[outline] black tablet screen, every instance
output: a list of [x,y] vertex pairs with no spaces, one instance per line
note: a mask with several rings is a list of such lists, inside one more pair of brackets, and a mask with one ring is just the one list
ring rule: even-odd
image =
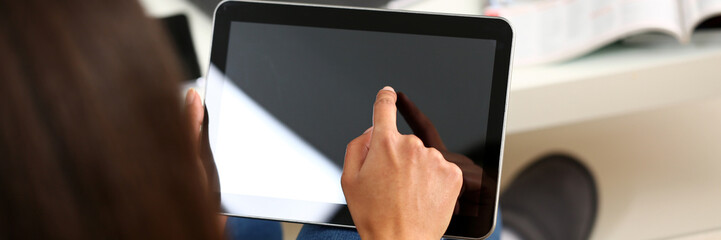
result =
[[[222,88],[218,125],[216,129],[213,150],[220,175],[224,200],[235,197],[241,207],[224,206],[234,208],[231,212],[254,215],[255,209],[242,209],[242,201],[269,203],[291,200],[310,203],[296,209],[277,209],[279,218],[287,219],[290,211],[304,219],[322,219],[333,214],[331,210],[313,209],[312,203],[346,204],[340,185],[340,178],[346,144],[372,125],[372,107],[377,91],[388,84],[403,93],[432,121],[449,151],[466,156],[479,166],[483,165],[482,159],[473,159],[482,155],[486,141],[496,40],[314,27],[247,22],[231,22],[230,26],[224,76],[228,79]],[[478,216],[478,212],[483,211],[493,216],[493,209],[479,209],[480,195],[460,206],[456,215]],[[406,134],[414,133],[400,114],[398,120],[399,132]],[[494,199],[495,186],[489,196]],[[493,169],[493,178],[497,176],[497,169]],[[261,212],[267,218],[268,209]]]

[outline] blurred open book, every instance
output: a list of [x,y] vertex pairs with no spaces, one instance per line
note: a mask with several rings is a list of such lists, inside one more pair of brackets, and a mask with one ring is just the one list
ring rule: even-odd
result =
[[529,65],[567,60],[580,56],[612,42],[637,33],[657,31],[672,35],[682,43],[688,42],[695,27],[705,19],[721,14],[721,0],[538,0],[514,1],[507,0],[503,1],[492,1],[485,11],[486,15],[500,16],[509,20],[516,34],[514,60],[515,65]]

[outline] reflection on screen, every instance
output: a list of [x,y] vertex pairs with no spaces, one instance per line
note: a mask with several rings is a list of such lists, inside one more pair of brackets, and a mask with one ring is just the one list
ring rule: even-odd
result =
[[340,184],[341,169],[335,165],[318,151],[289,129],[251,99],[241,90],[231,82],[225,82],[221,98],[222,108],[228,107],[234,110],[221,111],[219,118],[219,127],[223,132],[218,135],[216,149],[214,153],[216,159],[229,160],[219,162],[218,170],[221,182],[238,184],[222,184],[223,192],[229,193],[289,199],[346,204]]

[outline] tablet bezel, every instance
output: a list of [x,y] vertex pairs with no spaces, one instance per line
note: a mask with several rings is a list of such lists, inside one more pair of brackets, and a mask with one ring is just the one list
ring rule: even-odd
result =
[[[231,22],[235,21],[358,30],[426,35],[489,39],[496,41],[496,47],[492,79],[489,115],[488,120],[486,145],[483,160],[484,169],[491,167],[497,169],[495,180],[495,206],[490,225],[490,229],[474,229],[479,220],[471,217],[454,216],[446,233],[446,237],[461,238],[484,238],[489,236],[495,226],[498,203],[507,103],[510,85],[513,33],[509,24],[505,19],[494,17],[459,15],[390,10],[315,5],[311,4],[285,3],[258,1],[224,1],[216,8],[213,25],[213,34],[208,78],[213,77],[212,70],[225,74],[227,52]],[[346,206],[342,205],[338,213],[327,222],[310,222],[299,219],[286,219],[274,217],[244,216],[229,213],[224,214],[235,216],[270,219],[283,221],[353,227],[353,223]],[[216,104],[213,100],[206,95],[206,105]],[[209,118],[210,124],[215,123],[211,111]],[[206,84],[214,82],[209,79]]]

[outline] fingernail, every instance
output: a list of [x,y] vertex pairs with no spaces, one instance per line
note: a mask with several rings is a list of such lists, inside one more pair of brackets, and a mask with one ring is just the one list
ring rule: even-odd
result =
[[385,86],[385,87],[381,89],[384,90],[395,92],[395,91],[392,87],[388,86]]
[[372,131],[373,127],[368,128],[367,130],[365,130],[363,134],[365,134],[371,131]]
[[196,94],[194,89],[192,88],[190,88],[187,93],[186,96],[186,102],[185,100],[186,105],[189,105],[193,103],[195,98],[197,94]]

